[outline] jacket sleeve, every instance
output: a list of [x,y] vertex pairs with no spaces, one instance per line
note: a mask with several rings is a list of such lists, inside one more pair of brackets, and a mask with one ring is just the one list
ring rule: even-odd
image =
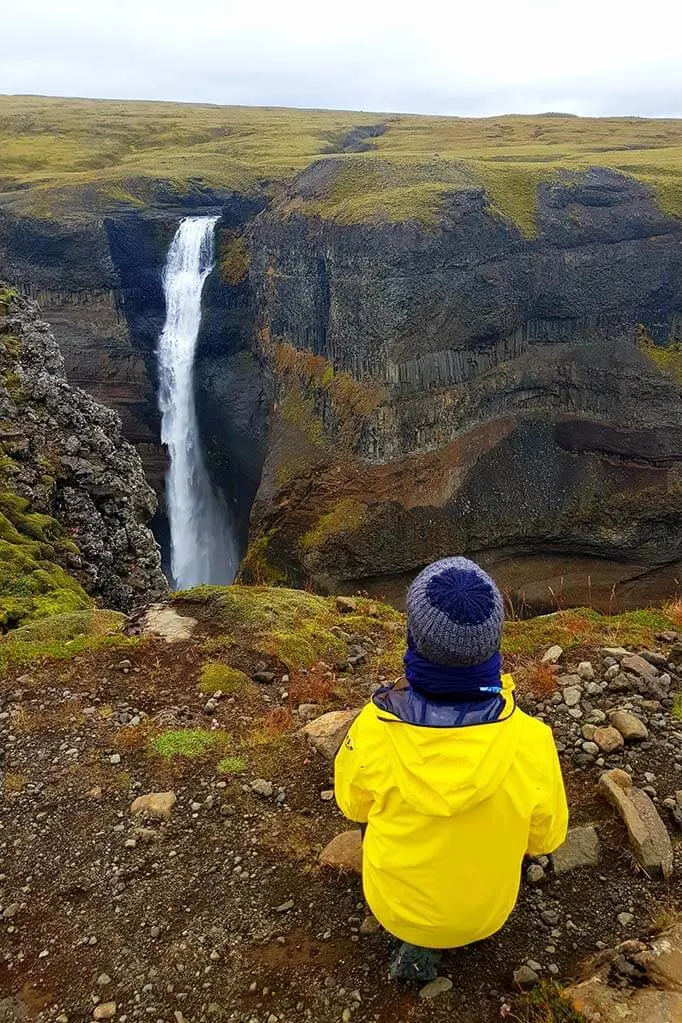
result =
[[371,752],[371,738],[367,715],[372,712],[366,707],[356,719],[350,729],[335,758],[334,787],[336,802],[344,816],[357,823],[366,823],[374,800],[369,780],[369,756]]
[[531,818],[527,853],[531,856],[547,855],[562,845],[566,837],[568,822],[568,808],[560,764],[551,730],[546,728],[545,747],[541,766],[539,799]]

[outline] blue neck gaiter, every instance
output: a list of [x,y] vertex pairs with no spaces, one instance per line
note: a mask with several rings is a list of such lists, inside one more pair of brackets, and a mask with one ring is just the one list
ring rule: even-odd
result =
[[424,657],[418,652],[410,640],[404,659],[405,676],[409,684],[416,690],[428,697],[436,698],[469,700],[474,699],[484,699],[502,691],[501,675],[502,658],[499,650],[484,662],[473,666],[451,666],[435,664]]

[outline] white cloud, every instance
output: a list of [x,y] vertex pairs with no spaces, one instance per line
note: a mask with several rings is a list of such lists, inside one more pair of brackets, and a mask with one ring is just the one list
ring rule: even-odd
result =
[[205,0],[194,5],[181,0],[3,0],[0,92],[267,104],[464,114],[560,109],[578,113],[682,116],[682,65],[679,42],[682,17],[678,0],[650,0],[645,8],[628,0],[490,0],[486,2],[354,0],[328,6],[318,0],[260,0],[256,5],[234,0]]

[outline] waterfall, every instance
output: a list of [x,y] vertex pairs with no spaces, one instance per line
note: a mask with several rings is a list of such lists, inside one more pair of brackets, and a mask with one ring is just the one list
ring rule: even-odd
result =
[[214,227],[219,217],[189,217],[182,220],[170,246],[163,277],[163,286],[166,303],[166,318],[157,349],[162,442],[168,446],[170,465],[166,481],[166,495],[171,541],[171,562],[172,584],[178,588],[187,588],[204,583],[227,584],[233,581],[236,570],[236,552],[230,525],[230,515],[224,500],[214,491],[205,465],[199,435],[193,385],[194,359],[201,318],[201,298],[204,282],[212,268],[214,252]]

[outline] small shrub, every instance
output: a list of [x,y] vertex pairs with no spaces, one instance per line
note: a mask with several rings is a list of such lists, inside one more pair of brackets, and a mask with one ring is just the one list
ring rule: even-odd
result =
[[226,695],[232,695],[241,691],[251,682],[246,674],[221,662],[214,661],[208,663],[203,666],[200,677],[200,691],[208,695],[212,695],[219,691]]
[[560,987],[556,983],[545,981],[523,996],[515,1014],[509,1014],[509,1018],[518,1020],[522,1023],[587,1023],[582,1013],[577,1012],[563,996]]
[[217,765],[217,769],[220,774],[227,775],[239,774],[244,772],[248,766],[245,758],[238,755],[230,755],[221,759]]
[[224,741],[225,736],[218,731],[212,732],[201,729],[179,729],[166,731],[154,737],[149,744],[151,752],[166,758],[176,757],[193,758],[205,755]]

